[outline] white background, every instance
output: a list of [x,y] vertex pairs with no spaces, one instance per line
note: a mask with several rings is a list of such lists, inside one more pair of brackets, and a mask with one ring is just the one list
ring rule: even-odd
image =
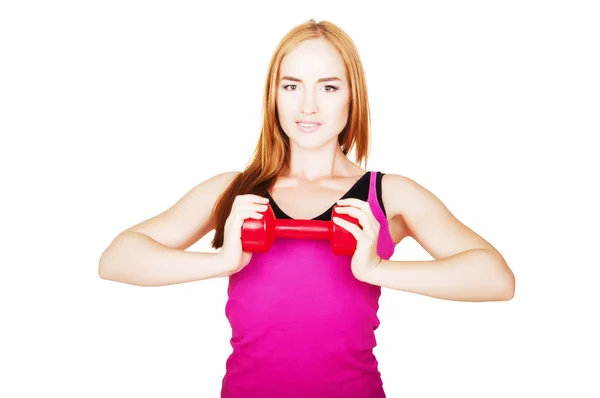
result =
[[[219,397],[231,331],[224,312],[227,279],[215,279],[156,288],[138,287],[99,279],[97,271],[99,256],[119,232],[166,209],[197,183],[219,172],[243,169],[258,138],[263,88],[269,59],[280,38],[294,26],[311,18],[331,20],[349,33],[357,45],[365,67],[372,109],[373,147],[368,169],[409,176],[436,194],[458,218],[500,249],[517,277],[517,291],[513,301],[494,303],[451,302],[384,288],[382,293],[376,353],[388,397],[598,397],[598,303],[598,222],[598,144],[592,144],[600,133],[599,14],[592,1],[419,1],[383,6],[376,2],[250,2],[201,4],[193,1],[12,1],[0,5],[1,259],[0,397]],[[431,257],[409,238],[398,245],[393,260],[425,260]],[[188,250],[208,251],[212,233]]]

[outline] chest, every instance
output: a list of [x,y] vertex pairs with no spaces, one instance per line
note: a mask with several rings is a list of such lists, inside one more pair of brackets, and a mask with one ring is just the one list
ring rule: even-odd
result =
[[316,218],[326,212],[335,205],[335,202],[347,194],[352,184],[340,182],[307,183],[299,184],[287,183],[283,182],[275,185],[270,191],[269,194],[280,210],[292,219],[303,219],[303,220]]

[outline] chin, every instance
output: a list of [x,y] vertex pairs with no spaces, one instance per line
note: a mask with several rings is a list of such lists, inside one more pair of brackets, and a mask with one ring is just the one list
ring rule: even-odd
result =
[[308,134],[304,136],[288,136],[291,142],[295,146],[299,148],[306,149],[317,149],[327,145],[333,140],[337,141],[336,137],[327,137],[319,136],[307,137]]

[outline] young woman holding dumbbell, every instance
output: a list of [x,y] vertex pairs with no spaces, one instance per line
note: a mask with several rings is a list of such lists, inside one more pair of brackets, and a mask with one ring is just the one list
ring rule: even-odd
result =
[[[168,210],[121,233],[102,254],[99,272],[103,278],[139,285],[165,285],[221,277],[229,278],[226,314],[231,324],[233,352],[227,361],[221,396],[225,398],[286,397],[343,398],[385,398],[377,361],[373,354],[379,296],[383,287],[449,300],[476,301],[510,300],[514,293],[514,276],[501,255],[488,242],[457,220],[437,197],[416,182],[401,175],[366,170],[356,165],[367,161],[369,144],[369,109],[364,72],[356,48],[347,34],[333,23],[310,21],[293,28],[280,42],[270,62],[265,90],[263,127],[251,163],[241,172],[224,172],[198,184]],[[395,245],[408,236],[416,239],[435,261],[391,261]],[[213,229],[215,234],[212,244],[217,254],[184,251]],[[354,148],[356,163],[346,157]]]

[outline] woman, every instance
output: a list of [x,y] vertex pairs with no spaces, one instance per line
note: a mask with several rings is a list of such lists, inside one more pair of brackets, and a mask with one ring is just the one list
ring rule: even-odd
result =
[[[343,397],[380,398],[385,396],[376,358],[373,354],[380,288],[385,287],[447,300],[480,301],[510,300],[514,293],[514,276],[501,255],[486,241],[455,218],[435,195],[405,176],[365,170],[357,165],[368,158],[370,120],[365,78],[358,52],[349,36],[333,23],[309,21],[290,30],[279,44],[271,60],[265,90],[262,131],[253,157],[245,171],[221,173],[199,184],[166,211],[119,234],[102,255],[99,273],[106,279],[147,286],[165,285],[219,277],[229,277],[226,313],[232,327],[232,353],[227,362],[227,371],[223,380],[222,397]],[[269,206],[278,219],[331,220],[356,238],[356,248],[352,255],[334,255],[329,241],[314,239],[276,239],[267,252],[253,253],[243,250],[241,238],[244,220],[261,219]],[[436,260],[412,262],[390,260],[396,244],[409,235],[413,238]],[[218,253],[201,253],[184,251],[213,229],[215,234],[212,244]],[[339,218],[336,214],[353,217],[361,227]],[[356,163],[346,156],[354,149]]]

